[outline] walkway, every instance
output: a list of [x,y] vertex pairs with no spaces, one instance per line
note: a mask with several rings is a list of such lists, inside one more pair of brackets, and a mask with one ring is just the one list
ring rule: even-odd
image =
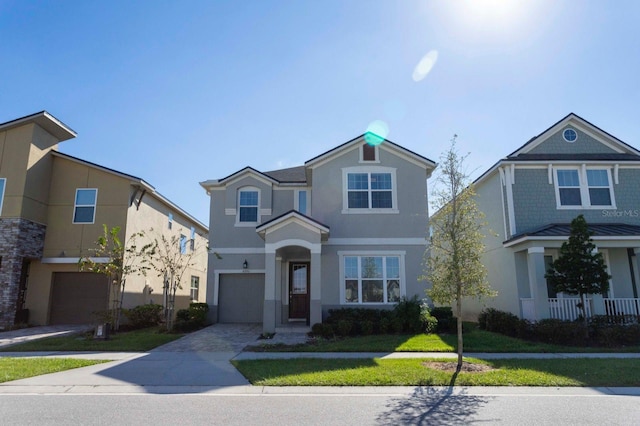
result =
[[94,327],[90,325],[55,325],[53,326],[38,326],[19,329],[8,331],[0,332],[0,348],[6,347],[34,340],[50,337],[69,335],[91,330]]

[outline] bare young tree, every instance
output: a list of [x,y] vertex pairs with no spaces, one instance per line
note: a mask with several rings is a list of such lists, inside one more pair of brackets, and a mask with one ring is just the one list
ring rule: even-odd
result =
[[134,275],[145,275],[150,268],[146,259],[153,253],[153,245],[149,243],[139,246],[139,240],[145,235],[141,232],[132,234],[124,245],[119,237],[120,227],[116,226],[109,229],[107,225],[103,223],[103,235],[99,236],[95,243],[96,247],[89,250],[91,256],[79,257],[79,270],[103,274],[108,276],[111,290],[111,307],[109,311],[109,316],[114,330],[118,330],[121,320],[123,299],[127,277]]
[[457,371],[459,372],[463,363],[462,303],[464,297],[479,297],[496,295],[490,288],[486,279],[487,271],[480,259],[484,250],[482,227],[484,216],[476,205],[474,188],[464,170],[464,162],[467,156],[460,156],[455,147],[457,135],[454,135],[449,149],[442,156],[435,188],[433,192],[433,206],[436,212],[430,219],[430,245],[425,255],[427,268],[425,277],[432,285],[427,294],[435,303],[453,306],[457,321],[458,344],[457,348],[458,358]]
[[163,279],[163,294],[165,323],[167,330],[171,330],[173,325],[176,295],[178,289],[182,289],[184,275],[188,269],[196,265],[195,257],[199,254],[200,249],[194,240],[191,246],[185,236],[175,234],[168,236],[164,234],[154,235],[153,229],[149,229],[149,236],[153,235],[152,240],[152,245],[153,249],[146,258],[146,261],[151,268],[156,271],[157,275]]

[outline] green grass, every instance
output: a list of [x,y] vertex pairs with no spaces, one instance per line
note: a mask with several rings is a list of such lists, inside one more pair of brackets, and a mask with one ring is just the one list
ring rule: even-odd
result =
[[[268,386],[446,386],[451,385],[453,374],[428,368],[422,365],[426,359],[288,359],[286,360],[266,360],[232,361],[238,369],[253,385]],[[491,365],[495,370],[479,373],[469,373],[461,372],[456,378],[454,384],[461,386],[640,386],[640,360],[632,359],[581,359],[524,360],[507,360],[485,361],[465,359],[470,362]]]
[[103,363],[108,361],[102,360],[89,360],[61,358],[0,358],[0,383],[10,381],[46,374]]
[[120,332],[111,335],[109,340],[99,340],[93,339],[93,334],[87,334],[46,338],[7,347],[0,349],[1,352],[57,351],[113,351],[134,352],[147,351],[156,347],[172,341],[183,336],[183,334],[178,334],[162,332],[157,328],[150,328],[125,332]]
[[[457,348],[457,334],[403,334],[401,335],[374,335],[332,339],[328,340],[319,339],[307,344],[286,346],[287,345],[265,345],[261,347],[251,347],[254,351],[295,352],[455,352]],[[471,352],[510,353],[514,352],[533,353],[550,353],[573,352],[581,353],[596,352],[640,352],[640,346],[615,348],[561,346],[523,340],[502,335],[478,329],[474,324],[470,324],[464,334],[464,352]]]

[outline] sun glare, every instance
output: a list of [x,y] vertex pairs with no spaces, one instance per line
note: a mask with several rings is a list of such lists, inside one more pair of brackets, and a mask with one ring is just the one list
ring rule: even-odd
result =
[[520,28],[526,21],[528,16],[531,12],[531,2],[526,0],[464,0],[448,3],[454,16],[455,20],[459,21],[466,30],[474,32],[491,33],[496,33],[504,35],[508,33],[512,36],[522,28]]

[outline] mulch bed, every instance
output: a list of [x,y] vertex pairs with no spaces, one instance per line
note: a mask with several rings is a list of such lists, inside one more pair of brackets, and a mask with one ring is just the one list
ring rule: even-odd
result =
[[[433,361],[429,362],[423,362],[422,365],[428,368],[439,370],[447,372],[455,372],[457,368],[457,362],[440,362]],[[490,371],[496,369],[486,364],[479,364],[471,363],[463,361],[462,367],[460,371],[468,373],[478,373]]]

